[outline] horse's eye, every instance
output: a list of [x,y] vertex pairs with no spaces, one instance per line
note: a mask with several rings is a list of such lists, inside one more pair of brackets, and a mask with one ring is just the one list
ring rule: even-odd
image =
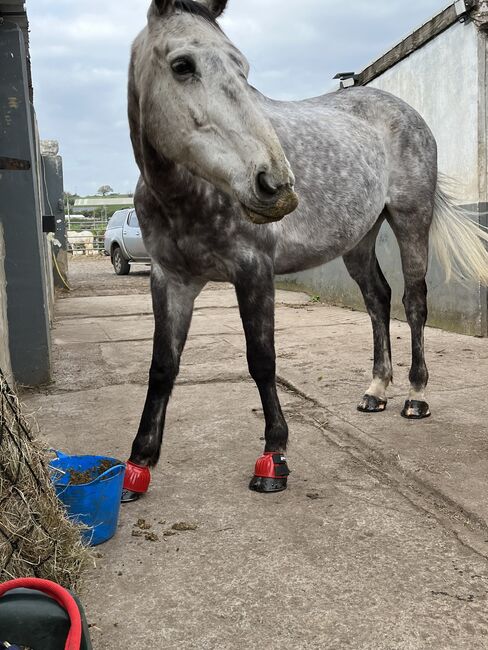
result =
[[195,62],[191,58],[185,57],[181,57],[176,59],[171,63],[171,67],[174,73],[179,76],[186,76],[190,75],[195,74],[196,70]]

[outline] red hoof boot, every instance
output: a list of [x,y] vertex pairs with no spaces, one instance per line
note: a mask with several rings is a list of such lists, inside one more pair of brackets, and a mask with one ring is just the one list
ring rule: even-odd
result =
[[250,483],[249,488],[254,491],[264,493],[269,493],[282,491],[286,489],[287,485],[287,478],[290,473],[285,456],[277,452],[266,452],[256,461],[255,474]]
[[140,498],[143,494],[147,492],[150,482],[150,472],[149,468],[140,466],[128,461],[126,465],[121,502],[125,503],[134,501]]

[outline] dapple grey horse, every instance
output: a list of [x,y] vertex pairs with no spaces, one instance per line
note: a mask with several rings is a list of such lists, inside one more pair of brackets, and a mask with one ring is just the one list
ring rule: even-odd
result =
[[[259,389],[265,417],[265,452],[285,452],[289,432],[277,396],[275,373],[274,324],[274,276],[310,268],[342,256],[350,274],[361,289],[372,323],[374,339],[373,380],[357,407],[364,412],[383,411],[387,405],[386,390],[392,378],[389,325],[391,291],[375,256],[375,241],[382,222],[389,222],[400,247],[405,285],[404,304],[412,340],[411,390],[401,414],[410,419],[431,415],[424,394],[428,379],[423,334],[427,316],[426,281],[430,236],[446,269],[488,282],[488,256],[481,240],[488,237],[458,210],[439,186],[436,141],[421,116],[401,99],[372,88],[352,88],[297,102],[270,101],[247,83],[249,64],[216,23],[228,0],[152,0],[147,25],[134,42],[129,75],[129,116],[132,144],[141,175],[134,198],[145,244],[152,258],[151,284],[155,319],[154,347],[146,402],[130,458],[131,471],[155,465],[159,459],[166,410],[190,324],[195,299],[208,281],[226,281],[234,284],[246,338],[249,370]],[[132,493],[130,475],[126,483],[126,500],[137,496]],[[265,488],[254,481],[254,489]]]

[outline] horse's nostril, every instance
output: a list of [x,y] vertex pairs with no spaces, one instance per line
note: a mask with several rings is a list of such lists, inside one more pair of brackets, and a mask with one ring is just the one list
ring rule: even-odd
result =
[[257,184],[258,188],[262,193],[267,195],[272,196],[276,195],[279,189],[278,187],[275,187],[267,176],[266,172],[260,172],[257,177]]

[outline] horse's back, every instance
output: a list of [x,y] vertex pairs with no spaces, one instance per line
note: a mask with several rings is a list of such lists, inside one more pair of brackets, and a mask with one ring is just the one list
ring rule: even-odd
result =
[[347,140],[349,134],[358,131],[369,132],[375,136],[379,134],[388,142],[393,142],[397,139],[405,137],[414,130],[422,135],[427,142],[435,144],[434,138],[427,123],[415,109],[402,99],[385,91],[369,87],[354,87],[295,102],[277,102],[263,98],[267,112],[273,124],[291,120],[297,130],[303,132],[314,130],[318,124],[327,121],[332,131]]
[[380,90],[362,87],[343,90],[299,102],[268,102],[267,107],[268,114],[279,136],[296,176],[296,185],[301,201],[298,211],[276,226],[278,232],[277,265],[281,272],[313,266],[342,255],[356,245],[374,225],[391,198],[407,187],[410,195],[415,197],[415,187],[427,177],[432,185],[436,176],[436,144],[429,127],[415,110],[399,98]]

